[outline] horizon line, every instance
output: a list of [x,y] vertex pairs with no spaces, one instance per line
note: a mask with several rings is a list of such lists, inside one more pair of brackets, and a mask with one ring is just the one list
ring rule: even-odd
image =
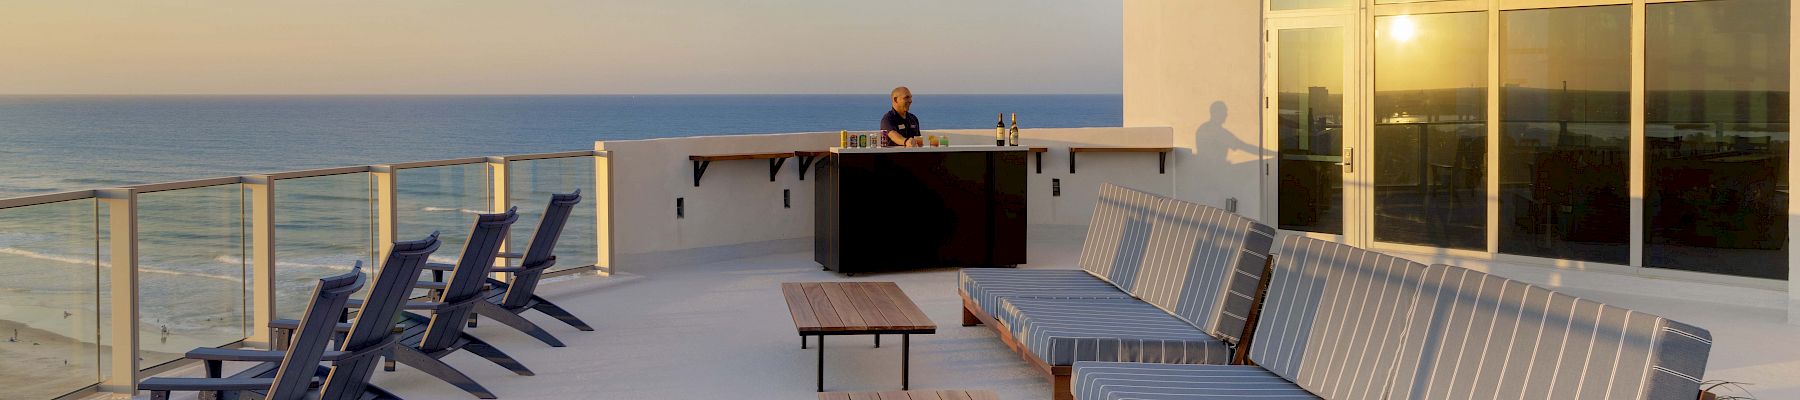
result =
[[[94,97],[107,96],[132,96],[151,97],[164,96],[168,97],[183,96],[315,96],[323,97],[332,96],[469,96],[492,96],[496,97],[507,96],[739,96],[743,95],[764,96],[805,96],[828,95],[874,95],[885,94],[879,92],[857,93],[834,92],[792,93],[780,92],[758,93],[682,93],[675,93],[0,93],[0,96],[65,96],[69,97],[88,96]],[[1092,92],[1064,92],[1046,93],[1024,92],[1005,93],[989,92],[963,92],[933,93],[925,92],[930,95],[1096,95],[1123,96],[1122,92],[1114,93]]]

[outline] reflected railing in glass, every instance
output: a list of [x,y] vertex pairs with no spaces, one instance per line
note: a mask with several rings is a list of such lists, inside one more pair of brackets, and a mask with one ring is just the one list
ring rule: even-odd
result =
[[[344,273],[359,261],[364,262],[366,272],[374,272],[379,266],[370,261],[376,259],[373,187],[368,172],[276,180],[274,193],[276,317],[281,318],[298,318],[319,278]],[[356,298],[363,298],[369,288],[365,286]]]
[[140,368],[148,368],[179,359],[183,353],[198,347],[216,347],[239,341],[249,336],[248,294],[251,272],[248,265],[244,191],[240,183],[138,194],[138,272]]
[[106,277],[98,251],[97,211],[95,199],[85,199],[0,209],[0,372],[0,387],[5,388],[5,395],[21,398],[53,398],[96,384],[104,379],[105,342],[101,341],[110,317],[101,306],[106,302],[100,283]]
[[1458,122],[1378,123],[1375,127],[1375,239],[1382,242],[1413,244],[1481,251],[1486,250],[1486,128],[1486,121],[1456,121]]
[[[487,163],[468,164],[402,169],[396,171],[397,230],[395,240],[403,241],[420,239],[435,231],[440,232],[440,240],[445,244],[430,257],[433,262],[454,263],[461,254],[476,214],[492,212],[492,182]],[[520,229],[519,224],[515,224],[514,230]]]
[[[594,173],[594,158],[589,156],[513,161],[508,163],[509,204],[519,208],[520,218],[511,231],[510,240],[512,252],[523,252],[533,237],[552,194],[564,194],[580,190],[583,198],[572,210],[554,251],[558,263],[549,271],[556,271],[594,265],[597,259],[595,206],[596,197]],[[516,264],[517,260],[507,260]]]

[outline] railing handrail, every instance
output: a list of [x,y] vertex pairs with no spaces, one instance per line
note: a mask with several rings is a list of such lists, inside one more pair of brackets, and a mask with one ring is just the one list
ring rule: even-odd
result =
[[582,150],[576,151],[537,153],[484,157],[470,157],[397,163],[348,166],[207,178],[106,187],[8,198],[0,198],[0,209],[15,208],[74,200],[94,198],[97,191],[111,189],[131,189],[140,194],[244,183],[251,177],[262,177],[273,180],[284,180],[380,171],[388,171],[493,162],[503,162],[582,157],[605,157],[604,151]]
[[83,190],[17,197],[4,199],[0,199],[0,209],[5,209],[31,206],[54,203],[77,200],[96,198],[96,190],[89,190]]
[[371,167],[367,165],[358,166],[316,169],[284,172],[265,174],[269,179],[276,180],[295,179],[358,173],[365,173],[370,171]]

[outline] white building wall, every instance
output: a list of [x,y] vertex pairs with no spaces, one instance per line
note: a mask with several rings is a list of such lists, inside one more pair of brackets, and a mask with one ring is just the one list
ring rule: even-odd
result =
[[1238,213],[1254,217],[1261,216],[1260,148],[1261,2],[1246,0],[1128,0],[1124,2],[1123,84],[1124,98],[1123,122],[1125,126],[1167,126],[1173,130],[1173,140],[1179,154],[1173,167],[1179,173],[1174,188],[1177,198],[1223,208],[1228,198],[1238,198]]

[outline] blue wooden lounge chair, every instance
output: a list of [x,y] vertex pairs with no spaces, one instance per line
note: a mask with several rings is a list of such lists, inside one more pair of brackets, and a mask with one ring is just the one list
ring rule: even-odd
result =
[[495,395],[466,375],[441,361],[443,357],[462,349],[484,358],[520,375],[535,375],[515,359],[486,342],[464,332],[465,324],[476,306],[487,302],[481,295],[494,259],[511,226],[518,219],[516,207],[504,213],[479,215],[457,264],[441,290],[434,290],[433,301],[408,303],[405,310],[429,311],[429,316],[403,311],[397,326],[400,345],[395,346],[386,368],[393,371],[396,361],[419,369],[483,399],[494,399]]
[[[332,367],[318,371],[324,380],[318,399],[325,400],[392,399],[396,397],[368,383],[379,355],[387,353],[397,341],[391,330],[392,322],[410,295],[411,287],[429,257],[441,244],[436,232],[422,240],[396,243],[376,275],[367,301],[362,302],[354,324],[336,324],[337,335],[332,335],[339,352],[328,352],[324,360],[332,363]],[[208,378],[219,378],[222,361],[265,361],[235,374],[232,378],[268,378],[276,374],[282,351],[201,349],[189,353],[187,357],[205,360]],[[270,323],[278,343],[293,343],[300,324],[299,320],[278,320]]]
[[[522,257],[515,253],[500,253],[497,258],[523,258],[519,267],[493,267],[491,271],[512,274],[510,282],[488,279],[489,288],[482,295],[488,302],[475,305],[474,312],[478,315],[492,318],[508,326],[526,333],[553,347],[565,347],[563,343],[543,328],[523,317],[523,312],[536,310],[583,331],[595,330],[568,311],[534,294],[536,288],[544,272],[556,263],[554,248],[575,205],[581,201],[580,190],[567,194],[554,194],[532,239]],[[448,271],[452,266],[441,264],[434,264],[426,267],[435,271]],[[422,287],[443,287],[436,283],[421,283]],[[469,327],[475,327],[475,319],[471,318]]]
[[[278,400],[301,399],[305,397],[323,359],[363,358],[377,356],[379,352],[333,353],[328,355],[326,348],[333,335],[336,324],[350,295],[361,289],[364,283],[359,265],[348,273],[321,279],[299,324],[293,343],[276,361],[278,367],[272,377],[262,378],[149,378],[140,383],[138,388],[151,391],[151,399],[166,400],[172,391],[191,391],[224,392],[226,398],[234,398],[243,391],[263,391],[265,399]],[[209,359],[210,355],[235,353],[236,349],[199,349],[188,353],[189,358]],[[265,351],[247,350],[256,353],[269,353]]]

